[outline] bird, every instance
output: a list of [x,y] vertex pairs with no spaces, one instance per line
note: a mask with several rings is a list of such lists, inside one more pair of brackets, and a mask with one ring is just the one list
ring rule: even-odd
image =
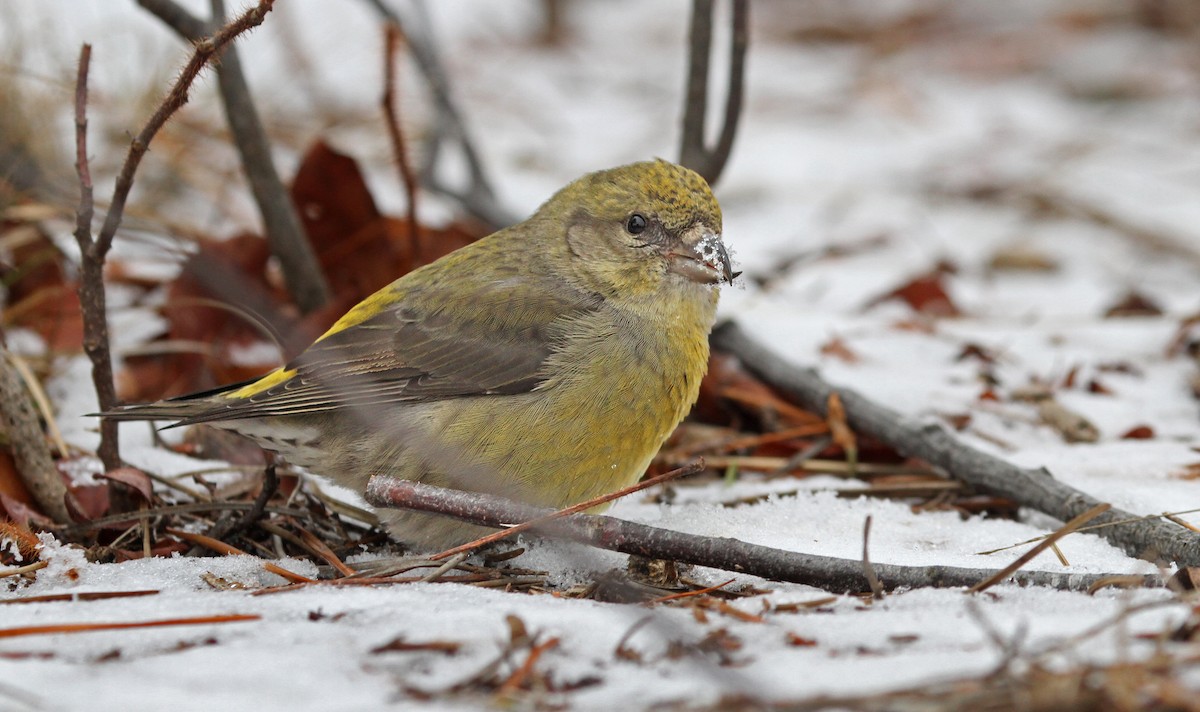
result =
[[[119,406],[100,415],[120,420],[174,420],[173,427],[204,423],[245,436],[291,463],[361,493],[373,475],[387,475],[551,507],[571,505],[634,483],[694,404],[708,364],[709,346],[721,285],[732,285],[736,276],[722,236],[722,211],[706,180],[689,169],[658,158],[590,173],[561,188],[525,221],[492,234],[406,274],[354,306],[308,348],[286,364],[252,381],[151,403]],[[416,549],[439,549],[469,541],[488,530],[444,517],[391,509],[378,513],[394,538]]]

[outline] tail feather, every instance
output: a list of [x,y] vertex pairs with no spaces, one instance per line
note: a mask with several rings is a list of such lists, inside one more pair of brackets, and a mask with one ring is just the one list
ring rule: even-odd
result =
[[221,402],[219,396],[242,387],[258,379],[252,379],[245,381],[151,403],[121,405],[106,411],[90,414],[98,417],[120,421],[173,420],[180,421],[167,428],[195,423],[222,420],[227,404]]

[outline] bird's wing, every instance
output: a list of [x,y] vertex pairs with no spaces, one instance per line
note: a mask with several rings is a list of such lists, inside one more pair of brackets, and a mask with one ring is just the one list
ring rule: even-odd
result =
[[[557,284],[550,288],[499,280],[464,297],[439,289],[433,294],[405,294],[397,304],[349,328],[325,336],[287,365],[276,383],[255,392],[253,385],[221,394],[208,393],[203,400],[213,407],[181,413],[179,425],[220,420],[295,415],[349,408],[372,409],[394,403],[491,394],[510,394],[530,391],[545,379],[542,369],[565,325],[596,311],[602,303],[602,298]],[[159,404],[164,406],[190,399],[186,398]]]

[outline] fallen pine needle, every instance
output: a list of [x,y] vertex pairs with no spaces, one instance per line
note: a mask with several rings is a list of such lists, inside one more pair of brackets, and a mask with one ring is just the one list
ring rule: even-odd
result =
[[1072,519],[1041,542],[1000,571],[968,589],[967,593],[977,593],[985,590],[1003,580],[1023,566],[1044,550],[1051,547],[1061,538],[1077,530],[1089,521],[1109,510],[1112,506],[1107,503],[1102,503],[1086,511]]
[[109,630],[117,630],[186,625],[213,624],[259,620],[262,616],[254,614],[232,614],[228,615],[167,619],[151,621],[110,623],[75,623],[17,627],[16,628],[0,629],[0,638],[6,638],[32,635],[62,633],[74,633]]
[[[251,556],[247,552],[208,536],[172,528],[165,528],[167,533],[195,544],[225,555],[244,555]],[[315,580],[293,572],[265,560],[263,564],[264,569],[294,583],[310,583]]]
[[659,603],[707,594],[720,589],[732,583],[737,579],[730,579],[724,582],[713,586],[700,589],[667,595],[651,599],[644,603],[650,604]]
[[[1075,532],[1088,532],[1108,527],[1135,523],[1160,518],[1165,518],[1189,529],[1194,528],[1181,522],[1175,522],[1179,515],[1200,512],[1200,508],[1191,509],[1147,515],[1106,522],[1094,525],[1076,528]],[[1012,549],[1020,546],[1045,540],[1054,534],[1047,534],[994,549],[976,552],[977,555],[989,555]]]
[[14,604],[68,601],[83,601],[104,600],[117,598],[138,597],[158,594],[159,590],[134,590],[132,591],[93,592],[86,592],[40,595],[0,600],[1,605]]
[[498,689],[497,696],[503,696],[521,688],[532,672],[535,664],[544,652],[558,646],[560,639],[556,637],[534,646],[525,661]]
[[325,542],[301,526],[294,524],[302,540],[318,554],[325,561],[343,576],[354,576],[357,572],[342,561]]

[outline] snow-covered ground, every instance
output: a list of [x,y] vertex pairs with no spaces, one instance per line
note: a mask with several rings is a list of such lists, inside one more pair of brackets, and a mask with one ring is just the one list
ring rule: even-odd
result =
[[[1200,508],[1200,487],[1179,473],[1200,459],[1200,424],[1189,384],[1196,364],[1167,350],[1181,321],[1200,306],[1200,85],[1194,41],[1137,28],[1122,4],[958,3],[911,2],[755,4],[745,113],[731,161],[716,190],[725,211],[725,235],[747,275],[745,289],[725,290],[721,312],[783,356],[905,413],[935,418],[970,414],[964,440],[1023,466],[1047,466],[1057,478],[1124,509],[1147,514]],[[556,688],[526,700],[594,710],[711,703],[733,694],[777,700],[879,692],[990,672],[1009,652],[987,632],[993,628],[1028,660],[1044,653],[1060,664],[1136,659],[1155,651],[1154,636],[1184,621],[1191,607],[1165,591],[1074,593],[1000,586],[974,598],[958,590],[910,590],[868,604],[852,596],[833,596],[819,590],[738,576],[733,586],[761,590],[731,604],[746,616],[512,593],[447,583],[358,588],[313,587],[267,596],[213,587],[207,574],[254,588],[283,582],[249,557],[159,559],[99,565],[52,544],[34,583],[0,593],[0,601],[54,593],[156,590],[142,597],[0,606],[0,710],[475,709],[496,700],[470,688],[448,693],[496,660],[511,638],[507,615],[519,617],[536,641],[559,640],[535,662]],[[558,48],[537,44],[539,4],[453,1],[429,3],[455,90],[505,204],[525,214],[563,183],[587,171],[653,156],[676,156],[688,4],[683,1],[566,3],[566,37]],[[837,498],[829,477],[783,482],[747,478],[686,491],[669,506],[634,497],[610,510],[617,517],[812,553],[859,558],[864,517],[872,515],[871,558],[877,562],[1001,568],[1019,553],[978,554],[1047,533],[1058,524],[1037,514],[1015,521],[913,511],[902,501]],[[305,138],[278,157],[287,176],[302,145],[321,130],[367,165],[378,201],[390,212],[404,208],[380,123],[344,118],[377,115],[382,37],[364,3],[283,2],[243,47],[244,61],[270,126]],[[72,65],[81,41],[93,42],[93,135],[139,125],[147,108],[124,98],[156,94],[184,58],[175,39],[131,4],[10,2],[0,9],[0,31],[15,80],[60,99],[46,122],[69,144]],[[254,217],[247,197],[220,185],[235,159],[217,151],[187,176],[196,198],[176,218],[216,232]],[[556,543],[534,542],[513,565],[549,571],[564,586],[624,565],[619,556]],[[1044,552],[1029,567],[1076,572],[1151,573],[1157,569],[1089,535],[1071,535],[1059,544],[1070,566]],[[1074,370],[1074,384],[1054,396],[1098,426],[1097,442],[1071,445],[1037,419],[1036,406],[1007,397],[1024,386],[1061,383]],[[95,448],[86,364],[62,362],[49,386],[70,443]],[[929,322],[884,295],[941,263],[955,266],[943,283],[963,316]],[[2,629],[79,622],[147,621],[230,614],[259,616],[241,622],[4,638]],[[122,452],[134,463],[164,476],[195,468],[195,462],[154,448],[143,428],[126,428]],[[801,42],[823,12],[878,40]],[[144,312],[116,311],[113,337],[128,345],[154,329]],[[1104,318],[1132,290],[1162,306],[1162,316]],[[996,401],[982,400],[981,362],[958,357],[969,344],[993,352]],[[419,132],[429,113],[410,73],[405,114]],[[400,637],[409,643],[456,642],[458,651],[372,651]],[[800,486],[801,494],[728,509],[719,502]],[[310,81],[293,81],[289,47],[301,47],[314,68]],[[208,83],[184,114],[220,115]],[[1018,252],[1050,267],[1040,270],[1001,268],[994,261]],[[122,152],[94,137],[100,171]],[[930,6],[939,18],[885,30]],[[715,585],[731,576],[701,569],[693,578]],[[522,650],[501,665],[502,677],[528,658]],[[1122,439],[1136,426],[1149,426],[1153,439]],[[823,347],[836,339],[858,358],[851,360]],[[285,566],[315,576],[312,563],[292,561]],[[1096,635],[1075,636],[1120,617]],[[426,197],[429,216],[445,207]]]

